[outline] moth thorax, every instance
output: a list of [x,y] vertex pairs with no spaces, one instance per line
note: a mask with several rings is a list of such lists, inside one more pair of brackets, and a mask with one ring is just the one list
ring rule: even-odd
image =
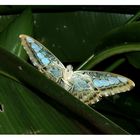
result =
[[65,70],[64,73],[64,80],[66,80],[66,81],[70,79],[73,73],[73,69],[72,65],[68,65]]

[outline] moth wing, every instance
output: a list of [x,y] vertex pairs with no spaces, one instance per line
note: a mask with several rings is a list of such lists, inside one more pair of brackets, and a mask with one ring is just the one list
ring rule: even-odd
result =
[[74,72],[69,81],[73,84],[73,89],[72,93],[78,98],[80,98],[80,100],[87,104],[91,104],[95,103],[101,99],[101,97],[104,97],[113,95],[119,93],[128,91],[134,87],[135,85],[133,81],[128,78],[124,77],[124,76],[108,72],[96,71],[86,71],[83,70],[79,71],[74,71]]
[[96,88],[99,92],[101,96],[106,96],[113,95],[117,93],[124,92],[128,91],[134,87],[135,85],[133,81],[126,77],[121,75],[108,72],[98,71],[75,71],[74,74],[80,74],[78,73],[85,75],[89,75],[87,76],[91,77],[92,83],[94,88]]
[[58,79],[63,77],[63,72],[65,69],[64,65],[61,62],[57,57],[44,46],[36,40],[29,36],[25,35],[21,34],[23,35],[20,35],[19,37],[21,40],[21,44],[22,44],[30,59],[34,66],[36,66],[39,70],[41,72],[46,74],[46,76],[50,77],[52,80],[57,81]]

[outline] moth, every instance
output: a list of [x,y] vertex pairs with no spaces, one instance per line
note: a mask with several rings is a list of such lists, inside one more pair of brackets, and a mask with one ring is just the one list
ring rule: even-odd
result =
[[133,81],[121,75],[116,74],[108,72],[99,71],[81,70],[77,71],[73,71],[73,67],[69,64],[66,68],[57,57],[44,46],[36,40],[31,37],[27,35],[22,34],[18,37],[21,39],[21,43],[28,55],[30,59],[34,66],[38,68],[39,71],[49,78],[55,82],[70,93],[81,101],[88,105],[94,104],[99,101],[102,97],[105,97],[113,95],[119,93],[128,91],[134,87],[135,85]]

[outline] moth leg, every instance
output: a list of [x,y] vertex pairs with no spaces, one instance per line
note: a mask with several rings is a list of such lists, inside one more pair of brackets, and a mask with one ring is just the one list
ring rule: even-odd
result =
[[71,87],[68,91],[71,93],[72,93],[74,89],[74,85],[72,86]]
[[72,83],[71,85],[68,81],[64,80],[64,78],[60,78],[61,81],[60,81],[59,85],[69,92],[71,92],[72,87]]
[[60,84],[62,79],[63,78],[59,77],[56,79],[56,83]]
[[38,69],[41,73],[45,73],[45,69],[44,68],[46,67],[38,67]]

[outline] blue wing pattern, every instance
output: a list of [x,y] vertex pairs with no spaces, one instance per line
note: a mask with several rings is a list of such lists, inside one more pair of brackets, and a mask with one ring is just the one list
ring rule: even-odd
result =
[[34,66],[36,66],[40,72],[42,72],[46,76],[57,83],[66,90],[68,91],[77,98],[83,102],[88,105],[93,104],[97,102],[103,97],[110,96],[118,93],[127,91],[134,87],[135,85],[133,81],[125,77],[120,75],[107,72],[95,71],[76,71],[72,71],[71,67],[69,67],[65,68],[63,64],[59,61],[59,59],[54,56],[49,50],[40,43],[34,39],[26,35],[20,35],[21,41],[22,44]]
[[20,35],[21,42],[24,47],[24,48],[29,56],[30,60],[32,61],[33,65],[37,67],[39,71],[43,73],[48,77],[55,81],[56,82],[60,82],[63,76],[63,73],[65,69],[64,65],[60,62],[58,58],[53,55],[47,48],[37,41],[29,36],[25,35]]
[[103,97],[105,97],[113,95],[119,93],[128,91],[134,87],[135,85],[133,81],[123,76],[116,74],[107,72],[95,71],[86,71],[82,70],[84,71],[74,71],[74,72],[69,80],[69,84],[70,82],[72,87],[73,87],[70,92],[75,96],[81,100],[83,102],[87,104],[93,104],[97,102]]

